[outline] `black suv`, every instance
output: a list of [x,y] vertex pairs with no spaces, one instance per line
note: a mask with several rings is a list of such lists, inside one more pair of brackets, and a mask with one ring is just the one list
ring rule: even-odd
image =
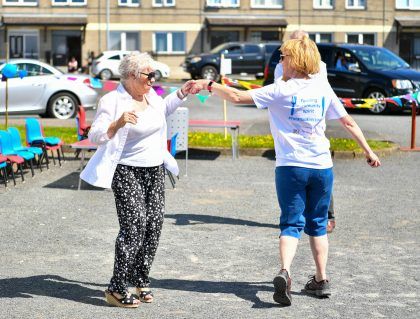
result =
[[[342,44],[324,43],[322,44],[317,44],[322,60],[327,64],[328,79],[337,96],[341,97],[360,98],[378,98],[392,96],[403,95],[420,89],[420,72],[413,69],[402,59],[387,49],[375,46],[354,44]],[[266,67],[264,74],[264,85],[273,83],[275,67],[279,60],[280,53],[277,48],[273,53]],[[395,107],[394,104],[378,103],[370,110],[374,113],[384,113]]]
[[232,74],[241,74],[245,73],[249,75],[254,75],[258,78],[263,77],[264,66],[270,57],[273,51],[278,47],[278,43],[260,43],[262,44],[243,42],[228,42],[220,45],[211,50],[210,53],[193,54],[186,57],[185,61],[183,64],[184,71],[190,73],[193,79],[199,78],[203,78],[211,80],[218,80],[220,72],[220,60],[221,54],[224,54],[224,58],[232,60]]

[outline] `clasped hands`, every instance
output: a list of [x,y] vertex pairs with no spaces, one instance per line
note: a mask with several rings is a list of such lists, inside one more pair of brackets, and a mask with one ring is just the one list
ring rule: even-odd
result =
[[181,88],[183,95],[192,94],[196,94],[200,92],[202,90],[207,89],[207,86],[209,82],[209,80],[205,80],[203,79],[201,80],[190,80],[184,83],[184,84]]

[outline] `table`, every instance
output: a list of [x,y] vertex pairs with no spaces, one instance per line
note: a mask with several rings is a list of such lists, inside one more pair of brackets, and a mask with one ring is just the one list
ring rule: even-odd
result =
[[240,121],[233,121],[213,120],[189,120],[189,127],[197,127],[220,128],[229,128],[230,130],[232,142],[232,159],[236,160],[239,156],[238,138],[239,134]]
[[[70,145],[73,149],[82,151],[81,152],[81,156],[79,169],[80,173],[84,168],[85,154],[86,151],[95,150],[97,149],[98,145],[93,143],[87,139],[85,139],[74,143]],[[81,180],[79,175],[78,189],[76,190],[80,190],[81,184]]]

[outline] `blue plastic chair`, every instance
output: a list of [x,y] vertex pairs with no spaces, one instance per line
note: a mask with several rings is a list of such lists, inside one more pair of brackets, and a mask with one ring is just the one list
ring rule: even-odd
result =
[[32,153],[38,157],[38,167],[41,171],[42,173],[42,166],[43,152],[41,148],[35,147],[26,147],[22,145],[21,141],[21,137],[18,129],[14,127],[9,127],[7,131],[11,136],[12,142],[12,146],[14,150],[14,151],[18,152],[19,151],[26,151]]
[[51,151],[51,153],[54,165],[56,165],[53,151],[56,150],[59,163],[61,167],[61,160],[60,149],[64,160],[64,153],[62,149],[63,142],[57,137],[49,136],[51,137],[44,137],[42,127],[38,119],[34,118],[26,118],[25,120],[26,136],[26,140],[28,145],[42,148],[44,155],[46,159],[47,167],[48,169],[49,160],[47,150]]
[[[27,162],[29,162],[31,170],[32,176],[34,176],[34,173],[32,159],[34,159],[34,154],[26,151],[16,151],[13,149],[12,142],[12,138],[11,136],[8,132],[0,130],[0,146],[2,155],[7,156],[18,156],[22,158]],[[19,167],[21,171],[22,177],[23,180],[23,172],[22,167],[19,163]]]

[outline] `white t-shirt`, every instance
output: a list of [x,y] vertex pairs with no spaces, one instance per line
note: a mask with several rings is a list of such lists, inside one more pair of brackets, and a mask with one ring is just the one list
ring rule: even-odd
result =
[[144,111],[136,112],[138,117],[136,125],[128,124],[129,128],[126,141],[119,163],[120,164],[139,167],[151,167],[161,165],[163,161],[162,134],[163,134],[165,117],[162,111],[157,106],[149,105]]
[[[326,65],[322,60],[320,63],[320,72],[316,74],[312,75],[308,75],[312,78],[317,77],[321,77],[326,79],[327,81],[327,69]],[[282,63],[278,63],[276,66],[274,73],[274,81],[281,80],[283,75],[283,68]]]
[[291,79],[287,81],[278,80],[273,84],[254,90],[249,91],[257,108],[268,108],[270,126],[275,145],[276,159],[276,166],[295,166],[319,169],[332,168],[332,162],[329,149],[330,144],[325,135],[326,124],[324,119],[338,119],[346,116],[347,112],[327,81],[321,81],[315,77],[308,79]]

